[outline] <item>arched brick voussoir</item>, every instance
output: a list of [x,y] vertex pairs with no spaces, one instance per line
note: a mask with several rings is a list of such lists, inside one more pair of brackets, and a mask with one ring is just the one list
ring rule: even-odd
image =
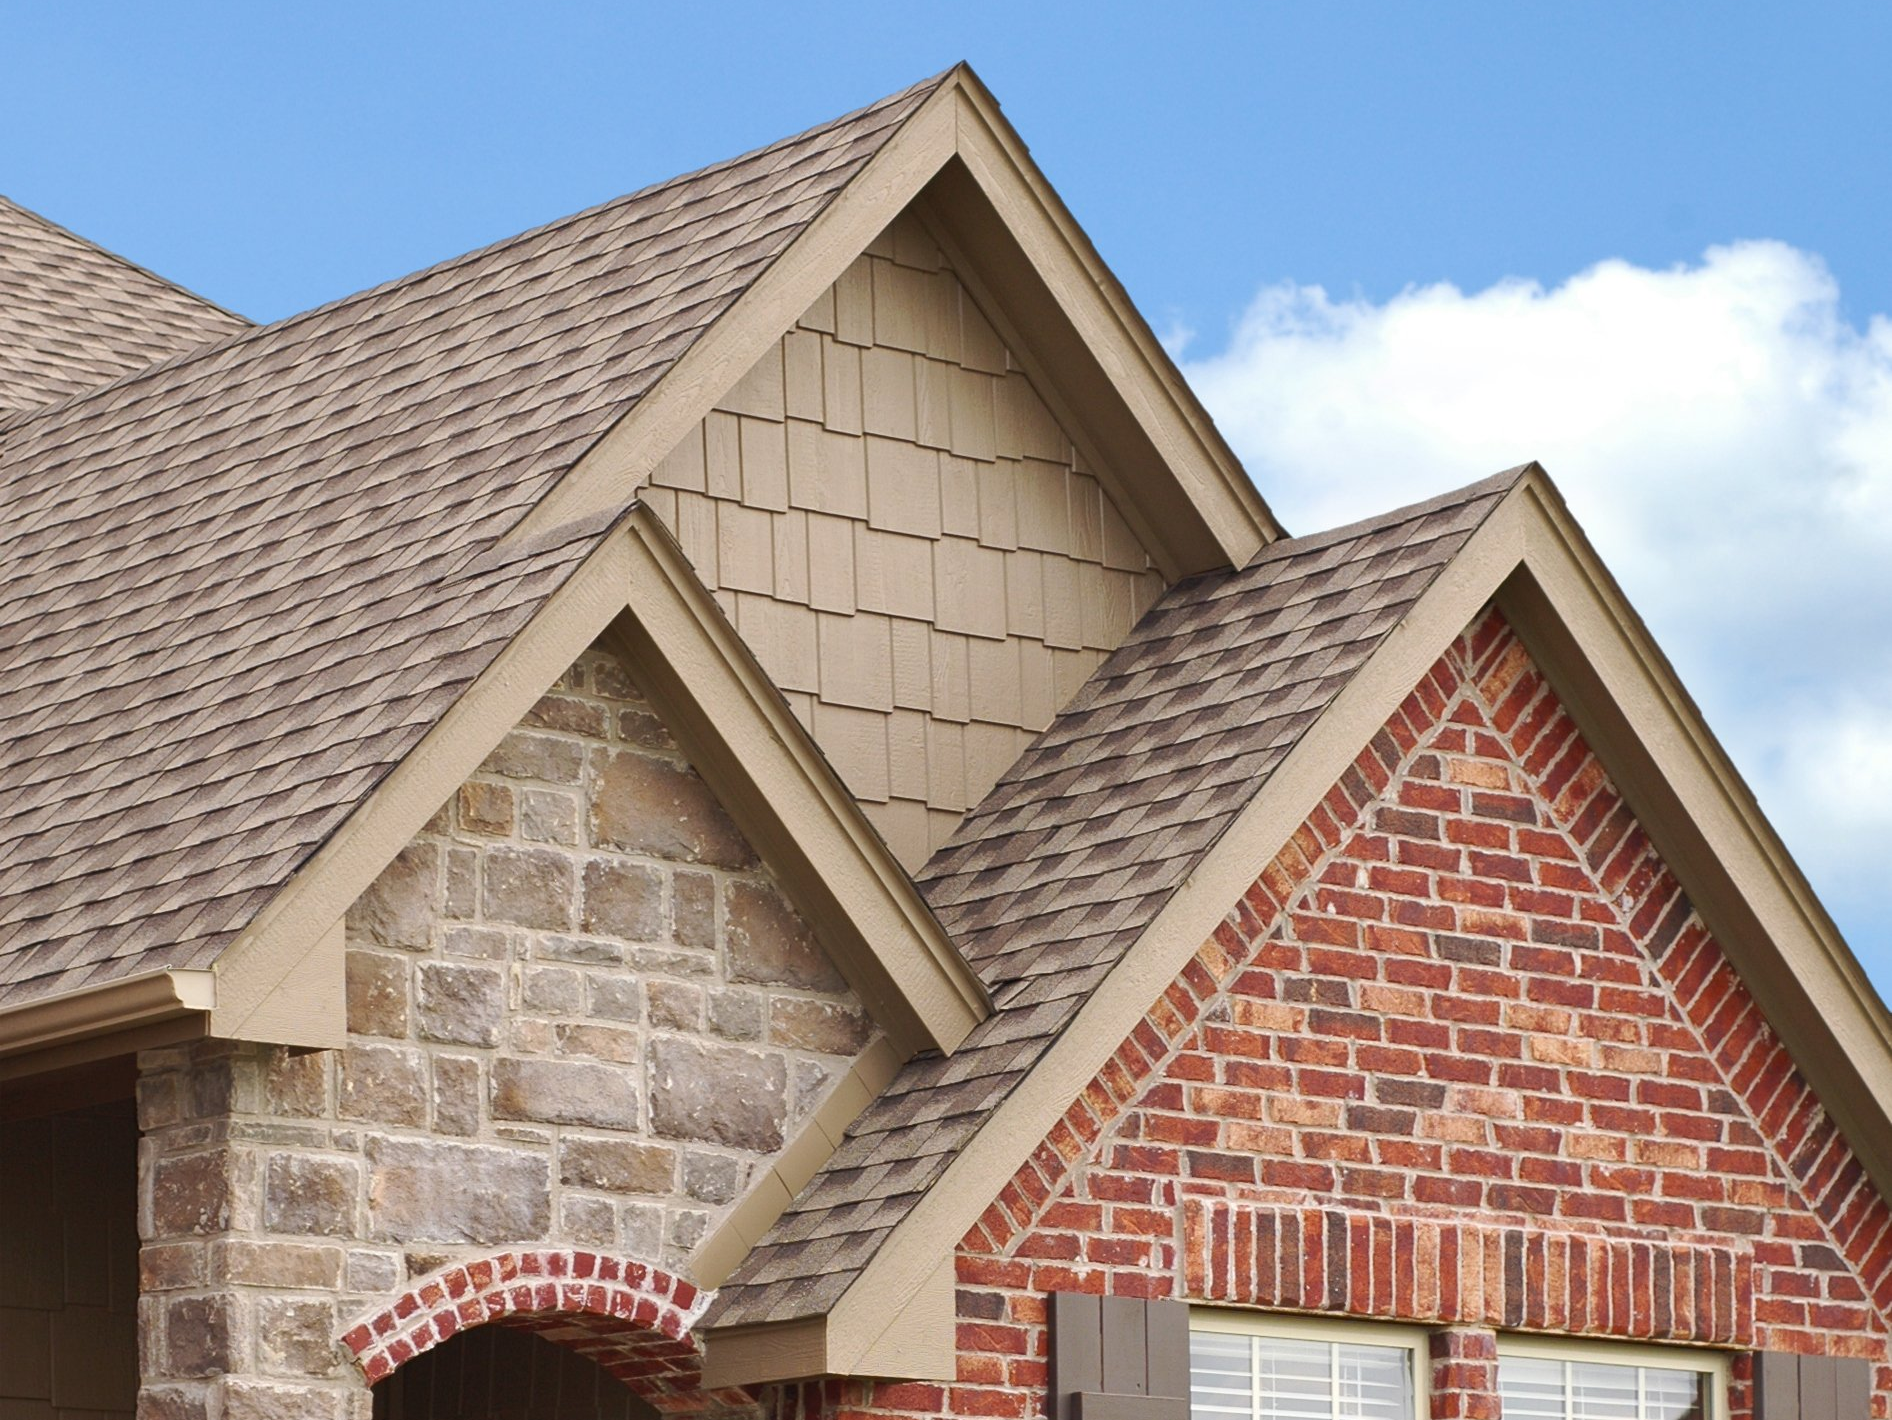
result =
[[712,1414],[754,1410],[754,1399],[745,1390],[704,1391],[701,1385],[701,1352],[691,1330],[714,1296],[654,1266],[608,1254],[570,1250],[519,1250],[456,1264],[423,1278],[389,1304],[349,1325],[338,1340],[371,1384],[383,1380],[408,1361],[466,1329],[490,1323],[528,1328],[593,1360],[665,1414]]

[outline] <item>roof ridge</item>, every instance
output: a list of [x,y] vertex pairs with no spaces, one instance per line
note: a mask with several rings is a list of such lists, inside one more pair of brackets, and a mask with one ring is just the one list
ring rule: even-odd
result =
[[1310,534],[1283,538],[1262,547],[1241,570],[1246,571],[1271,560],[1319,550],[1451,507],[1470,502],[1487,493],[1508,489],[1539,465],[1534,461],[1526,461],[1476,481],[1385,512]]
[[645,198],[666,188],[689,182],[756,159],[775,150],[807,140],[942,84],[958,69],[957,65],[836,117],[732,157],[653,182],[492,242],[284,317],[181,352],[55,402],[0,417],[0,436],[10,434],[41,418],[60,413],[91,398],[126,387],[138,381],[322,316],[347,306],[450,271],[571,224]]
[[0,192],[0,203],[45,228],[84,246],[116,263],[151,279],[221,314],[242,322],[253,329],[257,322],[148,267],[134,261]]

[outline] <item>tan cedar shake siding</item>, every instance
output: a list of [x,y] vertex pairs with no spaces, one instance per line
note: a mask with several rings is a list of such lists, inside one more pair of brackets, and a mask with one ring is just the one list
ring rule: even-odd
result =
[[358,901],[347,920],[348,1047],[304,1054],[227,1042],[147,1052],[140,1059],[145,1390],[153,1414],[198,1414],[217,1375],[225,1413],[358,1414],[365,1382],[334,1343],[343,1323],[391,1302],[408,1281],[441,1265],[524,1245],[599,1251],[688,1275],[692,1249],[767,1168],[876,1035],[867,1015],[613,655],[592,650],[549,692]]
[[1164,589],[1148,557],[916,217],[897,220],[656,471],[648,497],[902,863],[914,869],[938,846]]

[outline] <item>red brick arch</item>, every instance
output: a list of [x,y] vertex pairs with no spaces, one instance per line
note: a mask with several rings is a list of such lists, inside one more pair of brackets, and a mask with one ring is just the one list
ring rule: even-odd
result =
[[607,1254],[569,1250],[509,1251],[449,1266],[420,1280],[397,1299],[347,1328],[340,1340],[371,1384],[383,1380],[405,1363],[467,1329],[490,1323],[529,1329],[596,1362],[664,1415],[752,1412],[755,1400],[744,1390],[705,1391],[701,1384],[701,1350],[691,1330],[713,1296],[656,1267]]

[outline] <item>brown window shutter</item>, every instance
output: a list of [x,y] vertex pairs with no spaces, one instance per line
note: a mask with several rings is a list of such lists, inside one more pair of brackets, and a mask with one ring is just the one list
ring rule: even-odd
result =
[[1165,1299],[1103,1298],[1077,1293],[1054,1293],[1049,1295],[1050,1347],[1050,1420],[1189,1420],[1189,1355],[1188,1312],[1185,1303]]
[[1754,1420],[1867,1420],[1870,1406],[1870,1363],[1860,1358],[1807,1356],[1778,1352],[1756,1352],[1754,1374]]

